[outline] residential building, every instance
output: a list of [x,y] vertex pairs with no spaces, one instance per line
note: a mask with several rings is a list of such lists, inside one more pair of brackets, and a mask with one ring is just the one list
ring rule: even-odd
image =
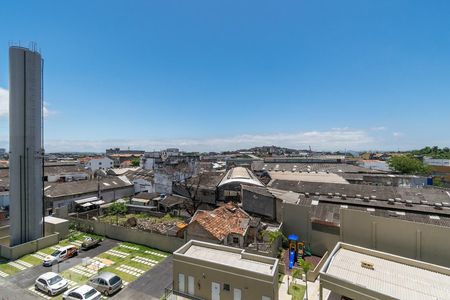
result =
[[242,300],[278,300],[278,259],[248,253],[244,250],[236,248],[193,240],[191,240],[173,253],[173,300],[179,296],[183,299]]
[[92,172],[94,172],[100,169],[101,170],[106,170],[112,168],[113,168],[113,160],[107,157],[101,157],[99,158],[92,158],[87,161],[85,165],[85,167],[91,171]]
[[[199,240],[232,246],[242,248],[246,245],[248,240],[253,241],[254,237],[249,237],[252,217],[242,209],[233,204],[229,203],[210,211],[198,210],[192,218],[186,229],[187,231],[187,239],[192,239]],[[259,224],[260,223],[253,225],[258,228]]]
[[378,299],[382,300],[401,299],[415,300],[430,299],[450,299],[450,269],[445,267],[431,264],[383,252],[344,243],[338,243],[331,252],[320,272],[320,299],[357,299],[366,300]]

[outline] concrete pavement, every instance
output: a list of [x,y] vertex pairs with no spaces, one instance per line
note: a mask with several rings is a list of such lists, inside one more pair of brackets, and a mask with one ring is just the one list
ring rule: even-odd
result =
[[116,300],[137,299],[160,299],[163,294],[166,287],[173,283],[172,266],[172,256],[168,256],[167,258],[159,263],[148,271],[142,276],[135,281],[129,284],[128,286],[110,299]]

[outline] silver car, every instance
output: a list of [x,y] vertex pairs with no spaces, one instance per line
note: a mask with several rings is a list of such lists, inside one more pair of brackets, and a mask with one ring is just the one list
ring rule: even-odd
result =
[[109,295],[113,294],[122,288],[122,280],[120,277],[113,273],[109,272],[102,272],[97,275],[93,277],[89,280],[87,284],[93,287],[98,291],[104,294],[105,295]]

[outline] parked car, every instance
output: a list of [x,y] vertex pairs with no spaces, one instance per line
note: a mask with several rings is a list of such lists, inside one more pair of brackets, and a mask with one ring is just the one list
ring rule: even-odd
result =
[[101,299],[101,293],[96,290],[92,287],[87,285],[84,285],[77,287],[67,291],[63,294],[62,299],[65,300],[97,300]]
[[35,282],[35,288],[49,295],[49,296],[53,296],[58,294],[62,292],[68,288],[68,281],[56,273],[52,272],[47,272],[38,277]]
[[97,238],[87,237],[86,237],[82,243],[81,248],[84,250],[88,250],[99,245],[101,245],[100,244],[102,240],[101,238],[95,239]]
[[50,266],[59,262],[70,258],[78,255],[78,249],[76,246],[70,245],[68,246],[62,247],[56,250],[51,254],[48,256],[44,258],[43,265],[46,266]]
[[93,287],[98,291],[102,293],[107,296],[113,294],[122,288],[122,280],[120,277],[113,273],[109,272],[102,272],[88,280],[88,285],[89,285]]

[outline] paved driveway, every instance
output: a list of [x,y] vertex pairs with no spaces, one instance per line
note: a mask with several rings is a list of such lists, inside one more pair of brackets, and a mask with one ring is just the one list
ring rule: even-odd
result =
[[41,265],[35,266],[31,268],[27,269],[4,279],[14,285],[19,287],[25,289],[33,285],[37,277],[46,272],[54,270],[58,271],[59,266],[59,273],[74,266],[78,264],[82,263],[82,259],[88,257],[93,257],[110,249],[116,246],[120,242],[113,240],[109,239],[105,239],[98,247],[91,249],[87,251],[80,251],[79,256],[69,259],[51,267],[45,267]]
[[171,284],[173,280],[172,271],[172,256],[169,256],[163,261],[159,263],[151,269],[138,279],[130,284],[123,290],[121,291],[110,299],[116,300],[135,299],[160,299],[164,293],[164,289]]

